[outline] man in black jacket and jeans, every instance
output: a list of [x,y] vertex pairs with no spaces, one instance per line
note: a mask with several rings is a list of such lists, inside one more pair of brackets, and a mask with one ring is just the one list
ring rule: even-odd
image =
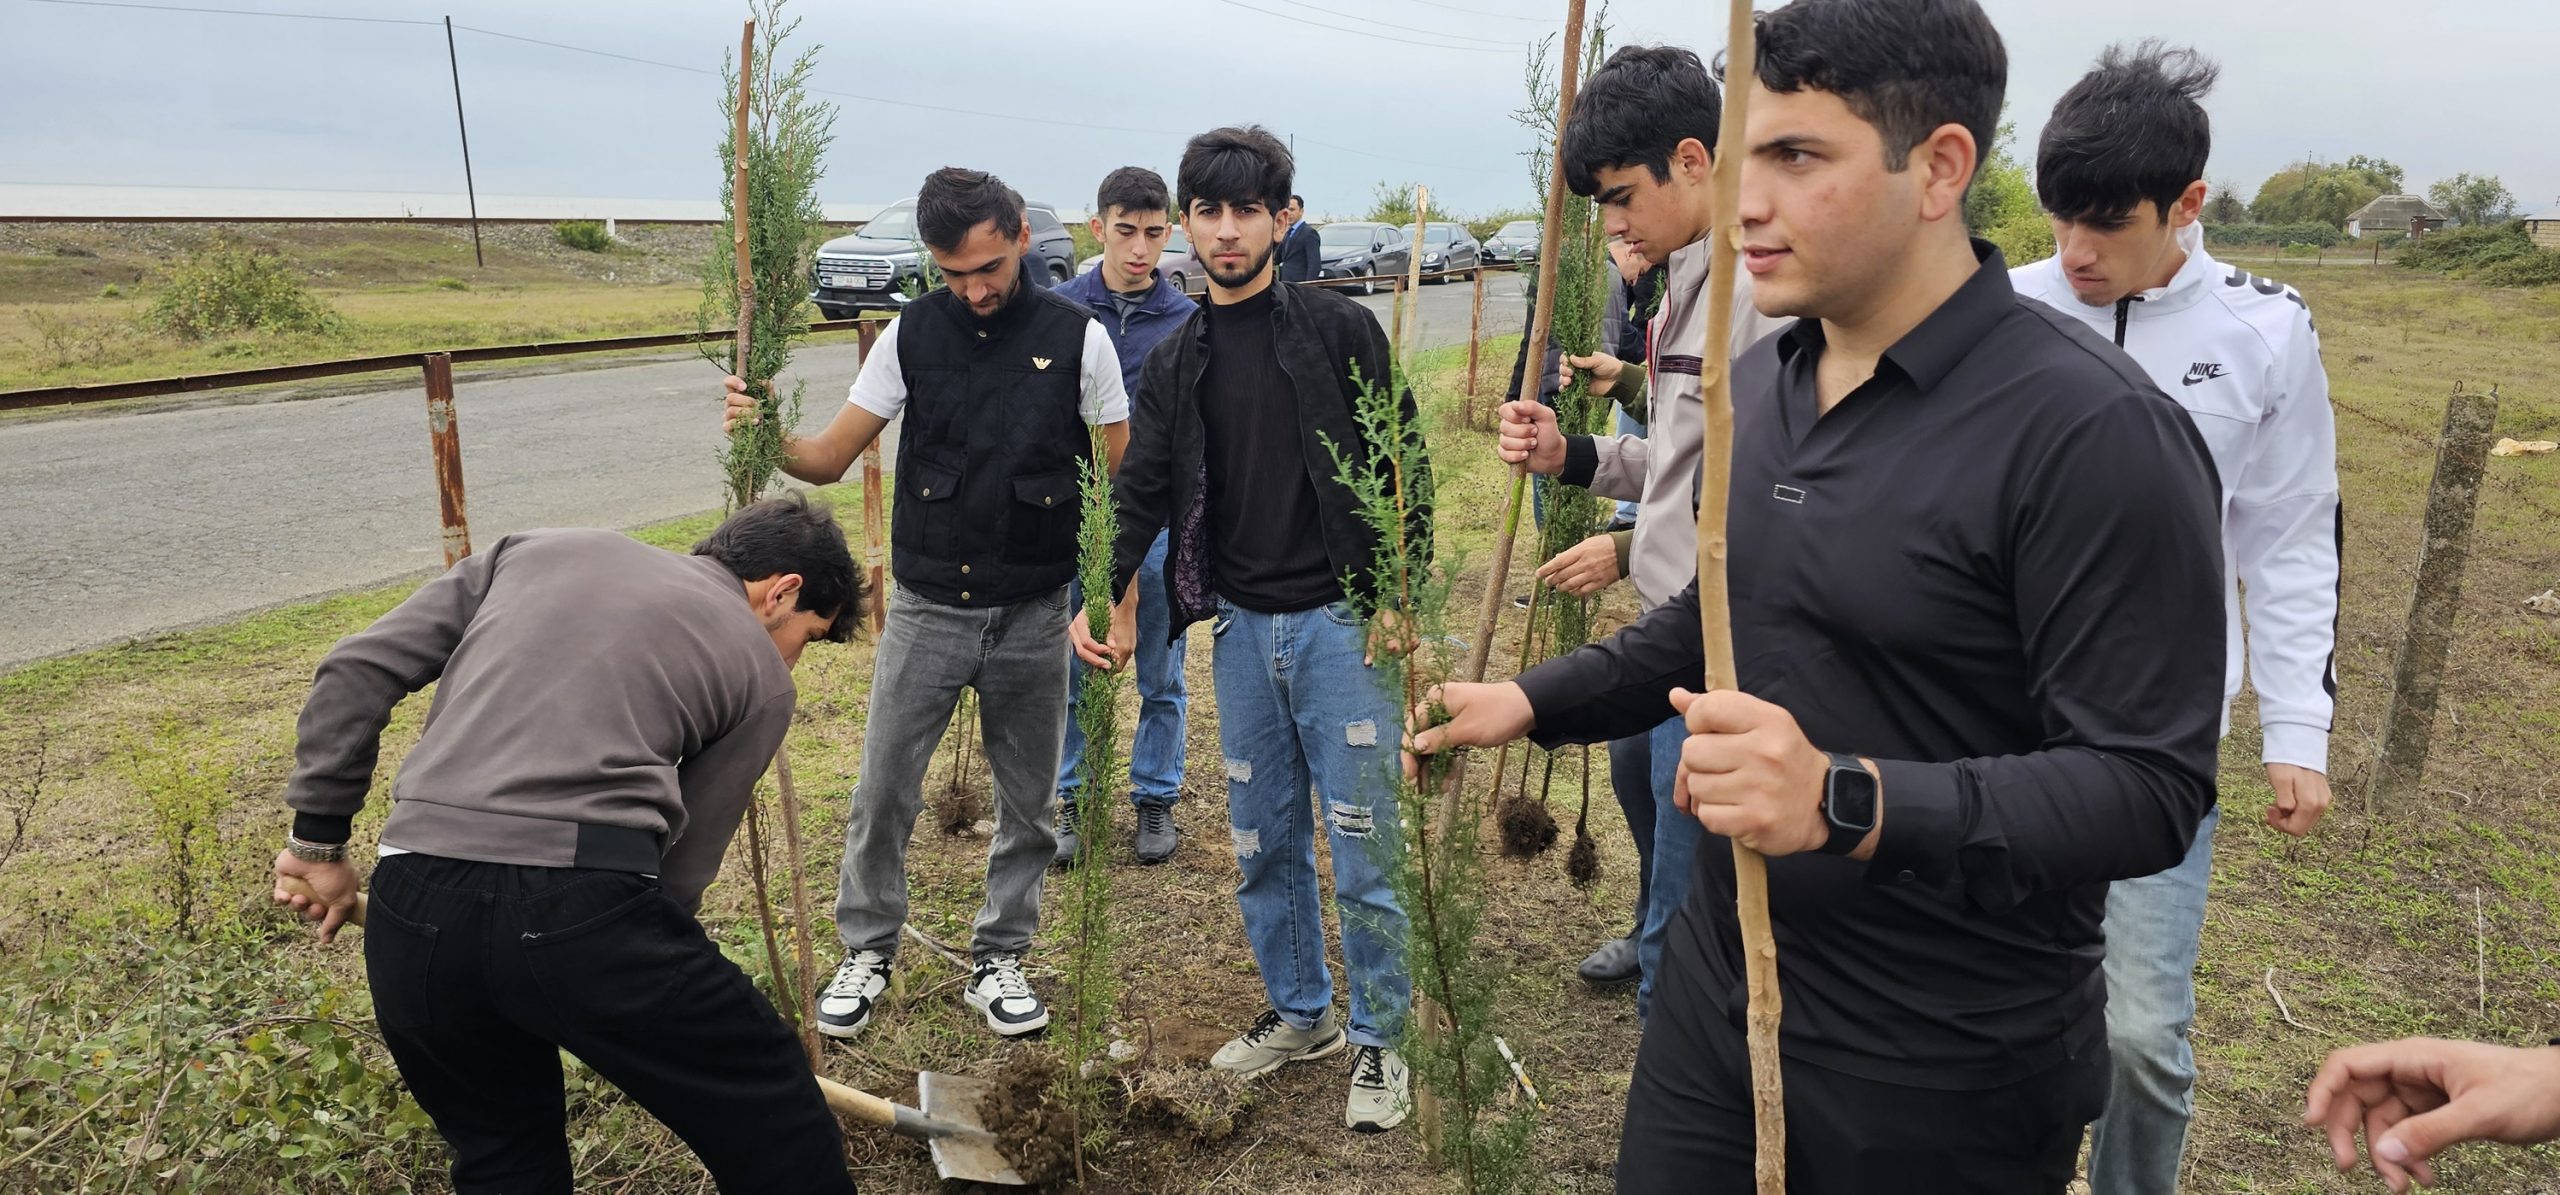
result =
[[[286,792],[294,827],[275,863],[276,897],[318,921],[325,942],[354,910],[358,880],[346,853],[376,768],[380,734],[400,700],[432,683],[438,690],[420,738],[400,764],[382,831],[364,958],[377,1021],[402,1077],[452,1149],[452,1186],[463,1195],[568,1195],[572,1187],[559,1052],[569,1051],[680,1134],[726,1192],[852,1192],[840,1135],[793,1034],[692,915],[794,713],[791,667],[811,639],[844,639],[860,607],[859,580],[833,515],[795,497],[758,502],[732,516],[684,557],[599,529],[534,530],[507,536],[451,568],[323,658],[297,726],[296,765]],[[285,879],[309,884],[309,895],[287,893]]]
[[[1673,798],[1705,828],[1765,855],[1781,991],[1789,1189],[1803,1195],[2057,1195],[2073,1178],[2080,1140],[2109,1086],[2101,917],[2110,880],[2151,874],[2179,860],[2212,802],[2222,703],[2223,579],[2216,480],[2200,433],[2136,364],[2074,320],[2014,293],[1996,248],[1965,236],[1962,199],[2001,112],[2006,51],[1975,0],[1803,0],[1760,16],[1739,219],[1758,309],[1797,321],[1736,361],[1727,576],[1739,691],[1705,692],[1696,586],[1617,634],[1498,685],[1446,685],[1450,725],[1417,733],[1418,752],[1529,735],[1545,745],[1614,738],[1676,709],[1686,722]],[[1616,1178],[1621,1195],[1750,1191],[1755,1142],[1732,854],[1701,845],[1686,903],[1672,924],[1630,1090]]]
[[[1411,981],[1403,956],[1407,922],[1377,855],[1394,847],[1398,819],[1391,776],[1399,704],[1372,676],[1364,620],[1344,584],[1371,576],[1379,544],[1352,490],[1340,482],[1328,444],[1366,460],[1354,406],[1361,384],[1386,385],[1393,353],[1374,316],[1349,298],[1317,288],[1276,285],[1272,266],[1293,169],[1287,150],[1262,127],[1220,129],[1191,139],[1178,169],[1178,199],[1191,242],[1208,267],[1210,303],[1148,356],[1129,451],[1114,484],[1118,518],[1113,584],[1125,594],[1115,610],[1108,649],[1093,643],[1082,619],[1069,623],[1078,654],[1099,668],[1127,656],[1134,633],[1133,577],[1160,530],[1173,529],[1164,575],[1174,635],[1191,622],[1213,617],[1214,672],[1241,912],[1271,1008],[1212,1058],[1211,1066],[1243,1078],[1354,1047],[1346,1126],[1377,1133],[1398,1125],[1409,1112],[1409,1076],[1394,1048],[1410,1005]],[[1347,1029],[1337,1017],[1314,866],[1314,826],[1328,830],[1350,1003]],[[1408,543],[1427,554],[1429,478],[1412,476]],[[1406,427],[1420,426],[1410,394],[1404,395]],[[1321,819],[1309,811],[1310,787],[1323,798]]]

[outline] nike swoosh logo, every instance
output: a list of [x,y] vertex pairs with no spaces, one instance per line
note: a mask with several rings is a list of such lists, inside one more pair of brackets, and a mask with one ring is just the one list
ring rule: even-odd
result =
[[2207,364],[2199,363],[2191,367],[2182,380],[2182,386],[2192,386],[2224,376],[2224,367],[2219,364]]

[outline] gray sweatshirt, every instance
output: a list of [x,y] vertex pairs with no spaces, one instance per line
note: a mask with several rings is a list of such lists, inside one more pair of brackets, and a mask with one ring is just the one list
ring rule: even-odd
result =
[[374,625],[339,642],[322,661],[297,726],[296,766],[285,794],[299,837],[342,842],[373,781],[381,732],[395,706],[410,693],[437,683],[422,735],[399,768],[382,847],[459,859],[539,866],[610,866],[659,874],[667,893],[688,910],[696,906],[791,720],[796,694],[789,669],[743,596],[741,582],[717,561],[654,549],[612,531],[556,528],[509,535],[428,583]]
[[[1558,480],[1585,487],[1600,497],[1641,503],[1627,565],[1643,609],[1649,609],[1682,592],[1696,576],[1696,514],[1695,479],[1703,452],[1702,349],[1707,321],[1705,287],[1710,246],[1703,241],[1676,251],[1671,257],[1661,310],[1654,318],[1647,387],[1650,419],[1646,436],[1567,437],[1567,460]],[[1793,321],[1761,316],[1753,306],[1751,281],[1746,274],[1735,277],[1732,336],[1723,350],[1729,360]]]

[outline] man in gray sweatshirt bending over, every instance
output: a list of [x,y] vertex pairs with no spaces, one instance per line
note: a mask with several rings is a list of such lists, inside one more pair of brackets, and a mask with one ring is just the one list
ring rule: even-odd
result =
[[[375,867],[364,959],[382,1036],[409,1087],[451,1147],[456,1192],[567,1195],[573,1189],[558,1052],[565,1048],[660,1118],[694,1149],[724,1192],[853,1192],[838,1129],[794,1037],[744,974],[710,941],[692,915],[794,713],[792,668],[808,641],[846,639],[862,594],[845,540],[827,509],[790,497],[759,502],[733,515],[685,557],[597,529],[536,530],[508,536],[449,570],[323,658],[297,728],[296,765],[285,796],[296,817],[276,866],[276,900],[294,905],[329,939],[354,910],[360,880],[346,858],[353,822],[373,780],[381,733],[402,698],[437,684],[421,737],[400,765]],[[285,878],[306,881],[317,900],[285,892]]]

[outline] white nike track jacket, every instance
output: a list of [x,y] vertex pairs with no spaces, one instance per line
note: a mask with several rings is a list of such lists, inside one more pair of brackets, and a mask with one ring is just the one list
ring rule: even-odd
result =
[[2245,677],[2257,691],[2266,763],[2284,763],[2327,773],[2335,690],[2334,665],[2342,527],[2332,410],[2313,319],[2294,289],[2215,261],[2205,250],[2199,225],[2177,233],[2188,260],[2167,286],[2094,308],[2077,299],[2057,258],[2013,269],[2015,291],[2080,320],[2131,356],[2193,419],[2208,445],[2222,485],[2228,654],[2224,725]]

